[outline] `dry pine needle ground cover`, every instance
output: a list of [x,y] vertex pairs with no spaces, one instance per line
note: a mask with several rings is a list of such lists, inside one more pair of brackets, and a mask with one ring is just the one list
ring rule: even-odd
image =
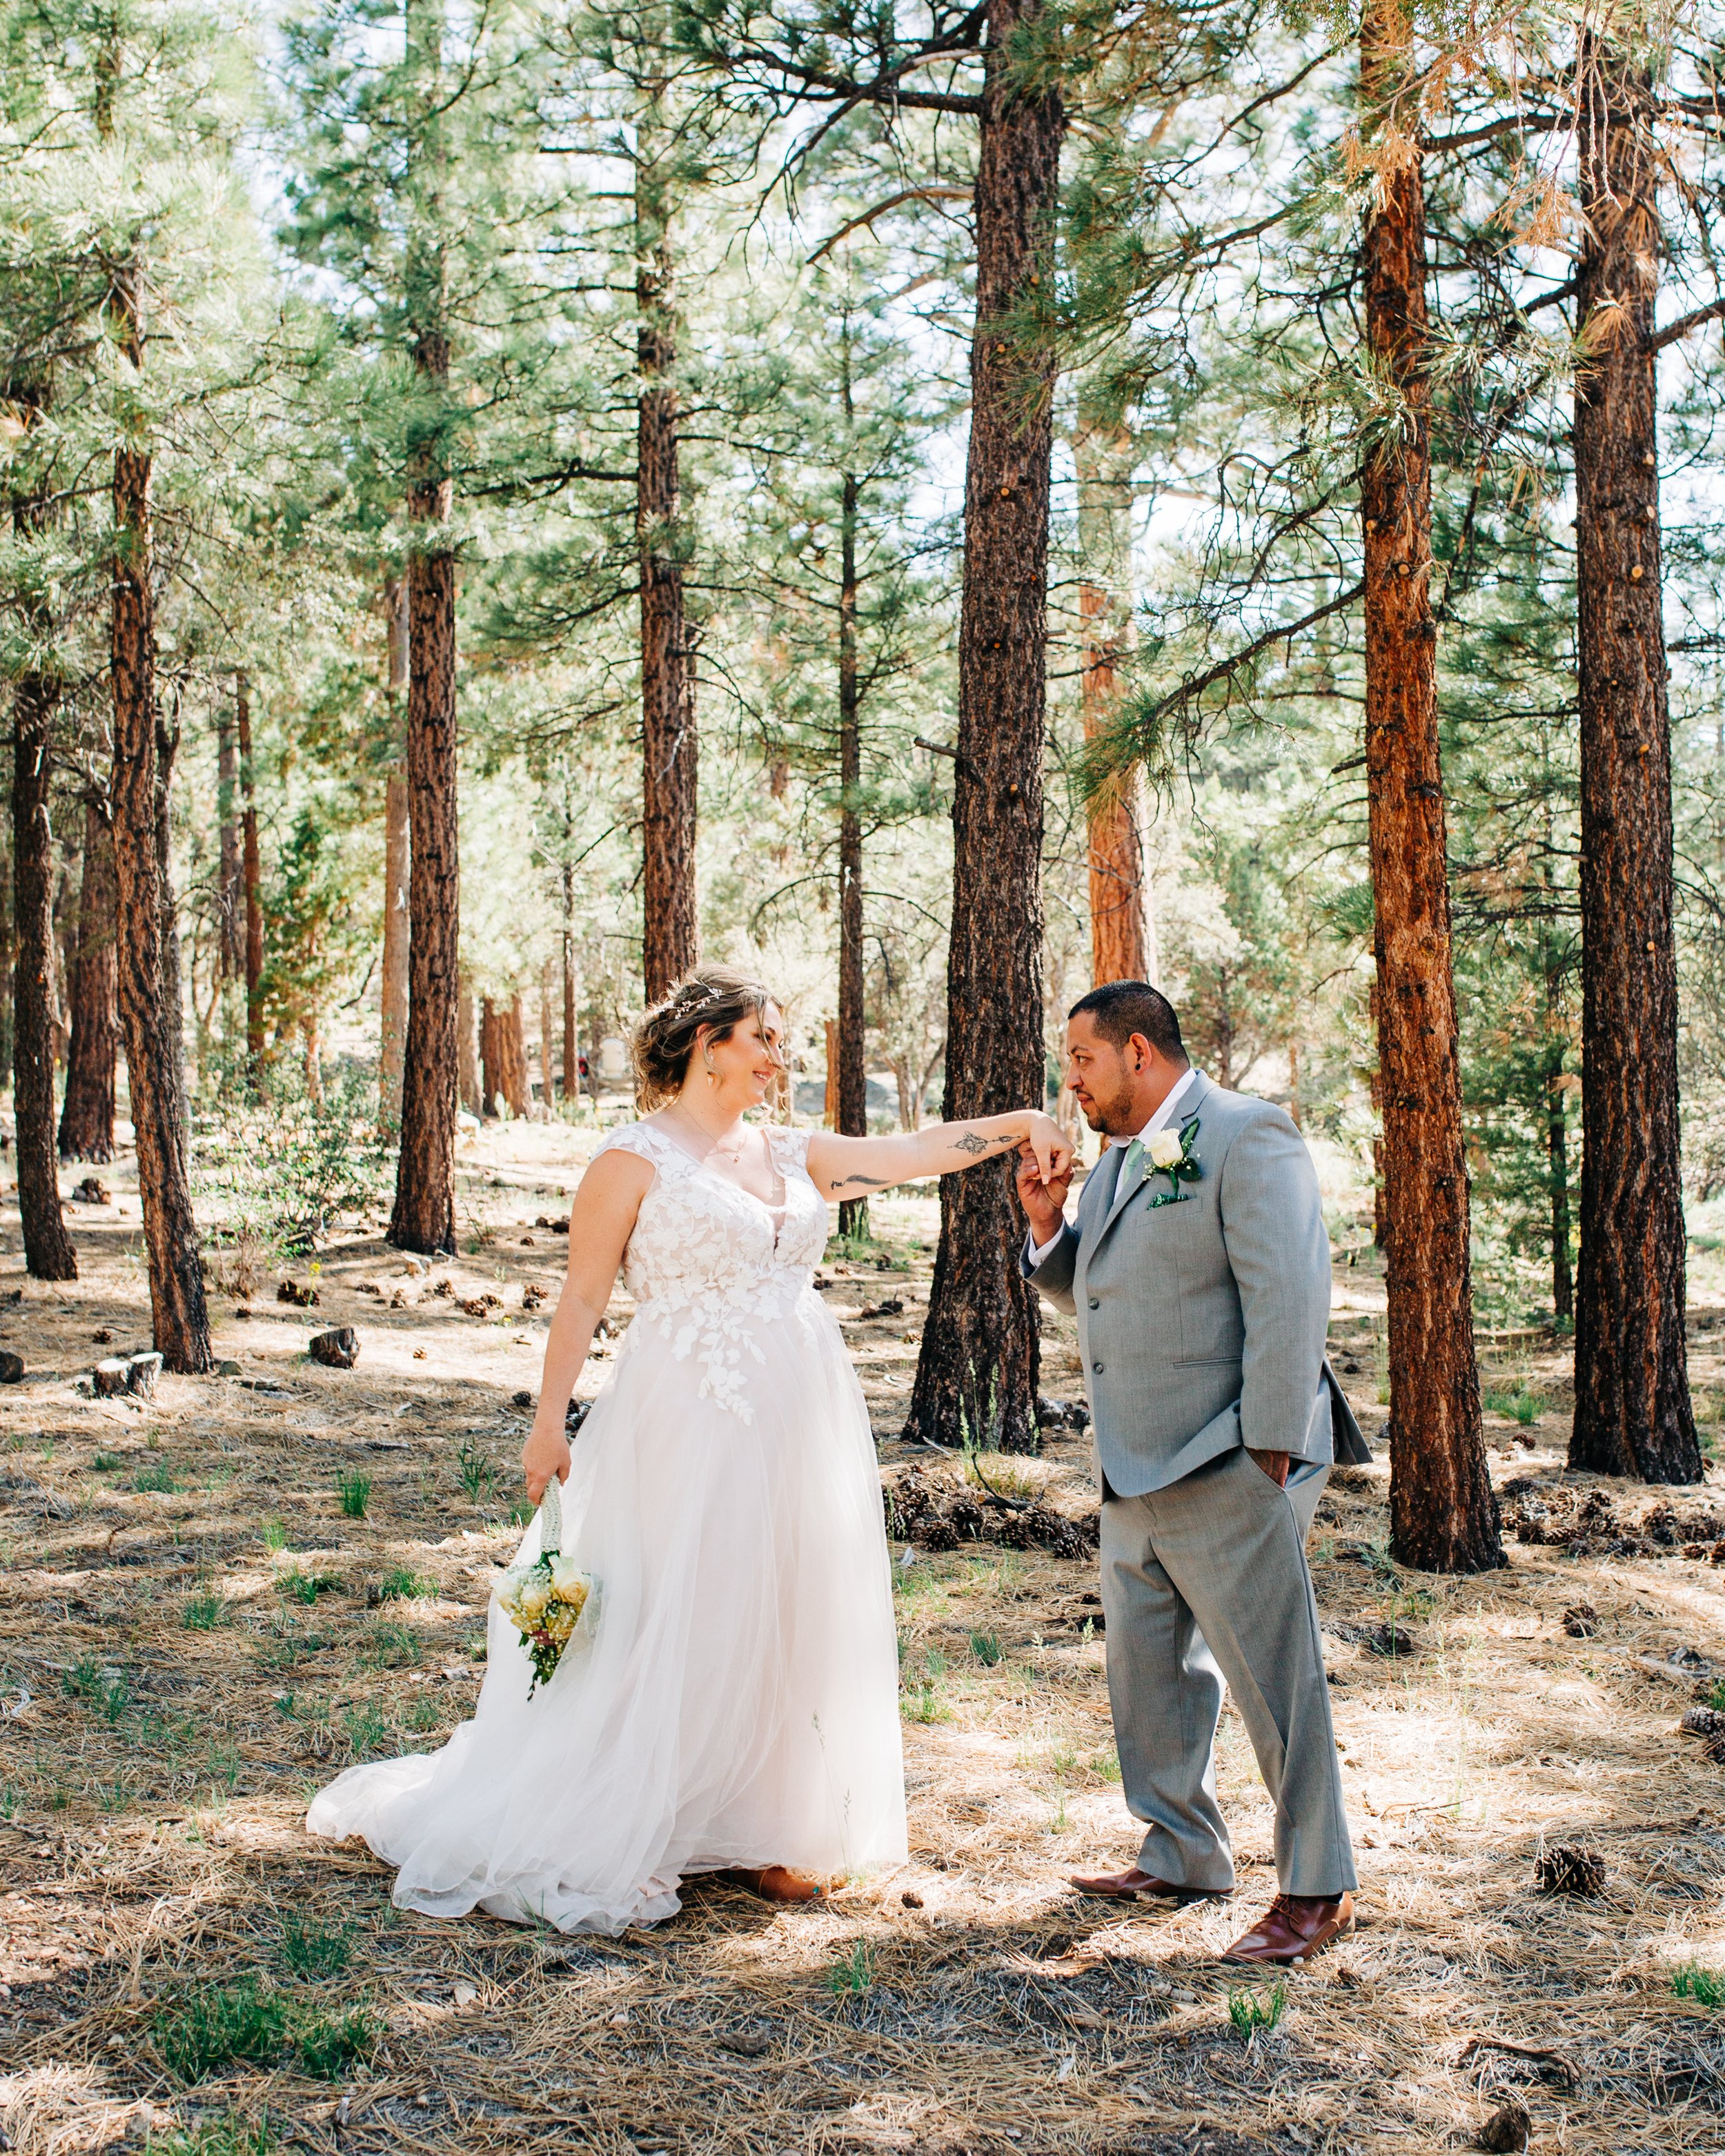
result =
[[[208,2156],[311,2150],[1143,2151],[1173,2156],[1519,2145],[1578,2151],[1717,2151],[1725,2138],[1725,1769],[1679,1721],[1725,1669],[1724,1578],[1704,1516],[1725,1491],[1677,1493],[1674,1526],[1653,1493],[1608,1489],[1609,1515],[1562,1468],[1568,1405],[1561,1353],[1536,1336],[1486,1343],[1496,1471],[1525,1532],[1503,1573],[1456,1582],[1400,1577],[1384,1553],[1384,1467],[1354,1473],[1326,1497],[1312,1547],[1363,1887],[1358,1935],[1281,1983],[1224,1973],[1211,1958],[1271,1892],[1268,1810],[1237,1717],[1224,1718],[1220,1779],[1242,1865],[1240,1898],[1168,1913],[1079,1902],[1063,1875],[1134,1850],[1109,1735],[1093,1560],[971,1541],[896,1565],[913,1861],[820,1907],[778,1912],[718,1882],[696,1883],[672,1923],[613,1942],[401,1915],[367,1854],[309,1842],[300,1823],[310,1791],[350,1758],[437,1744],[471,1707],[490,1573],[512,1547],[513,1466],[543,1333],[529,1288],[555,1287],[563,1245],[536,1219],[561,1214],[591,1135],[517,1125],[464,1156],[467,1255],[420,1272],[374,1240],[339,1243],[295,1276],[317,1307],[218,1296],[218,1346],[240,1375],[162,1383],[150,1402],[96,1400],[76,1389],[99,1356],[142,1344],[146,1322],[135,1195],[122,1165],[111,1204],[74,1207],[83,1277],[64,1290],[24,1280],[13,1211],[0,1220],[0,1342],[28,1366],[0,1412],[0,2129],[34,2155],[126,2145]],[[876,1209],[888,1260],[834,1258],[825,1274],[883,1436],[901,1421],[932,1260],[932,1203],[902,1199]],[[1332,1348],[1368,1430],[1380,1425],[1382,1284],[1363,1267],[1338,1271]],[[997,1491],[1079,1519],[1095,1507],[1084,1442],[1062,1434],[1039,1461],[983,1463]],[[358,1367],[328,1372],[305,1359],[312,1331],[345,1323],[360,1333]],[[1717,1402],[1719,1317],[1693,1313],[1697,1394]],[[1079,1395],[1070,1332],[1049,1320],[1045,1389]],[[884,1444],[885,1479],[931,1465]]]

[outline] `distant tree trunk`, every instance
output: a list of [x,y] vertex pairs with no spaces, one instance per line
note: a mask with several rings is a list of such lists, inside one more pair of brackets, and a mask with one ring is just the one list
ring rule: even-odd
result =
[[183,1160],[189,1132],[189,1110],[185,1064],[183,979],[177,910],[172,878],[171,788],[173,767],[181,736],[177,714],[170,727],[158,698],[156,716],[156,833],[158,903],[161,910],[162,991],[176,1098],[176,1126]]
[[485,1113],[498,1114],[500,1100],[512,1116],[526,1116],[528,1107],[526,1064],[520,996],[517,993],[508,1005],[496,1004],[489,997],[483,998],[480,1029],[480,1053],[483,1079]]
[[[33,670],[16,681],[13,697],[14,759],[12,794],[14,916],[17,926],[14,1020],[15,1054],[14,1093],[18,1187],[27,1270],[39,1280],[68,1281],[77,1278],[75,1255],[65,1227],[59,1189],[54,1132],[54,1058],[51,1003],[53,845],[49,814],[52,734],[59,696],[54,680]],[[26,511],[19,510],[15,521],[28,529]]]
[[264,1050],[263,983],[264,945],[261,896],[261,865],[248,676],[241,671],[235,677],[235,713],[244,803],[242,822],[242,870],[244,923],[244,973],[246,993],[247,1060],[249,1081],[254,1088],[261,1077]]
[[59,1137],[60,1158],[106,1163],[113,1156],[118,1024],[115,938],[117,894],[112,836],[105,814],[93,799],[85,803],[84,845],[76,957],[71,970],[71,1039]]
[[[858,575],[856,554],[860,490],[857,477],[847,472],[843,478],[839,610],[839,690],[841,803],[839,841],[839,952],[835,1129],[845,1135],[867,1136],[862,827],[860,808],[861,760],[858,634]],[[839,1202],[839,1234],[865,1240],[870,1235],[869,1202],[866,1197]],[[850,387],[847,362],[844,388],[847,418],[850,414]]]
[[408,787],[404,778],[393,772],[387,780],[385,803],[385,878],[381,997],[380,1112],[387,1125],[398,1126],[400,1118],[408,999],[408,963],[411,848]]
[[1670,742],[1663,621],[1655,361],[1646,344],[1654,330],[1661,243],[1650,77],[1623,49],[1584,30],[1580,49],[1579,156],[1583,228],[1577,301],[1585,363],[1579,378],[1574,416],[1580,711],[1580,897],[1582,933],[1582,1157],[1575,1353],[1576,1406],[1568,1455],[1572,1466],[1662,1483],[1697,1482],[1704,1471],[1686,1377],[1685,1235],[1681,1175]]
[[244,963],[244,902],[239,801],[239,762],[234,714],[224,706],[218,705],[218,976],[223,981],[242,978]]
[[[1081,704],[1086,742],[1106,734],[1119,703],[1118,667],[1131,634],[1131,490],[1136,446],[1128,428],[1104,419],[1082,398],[1073,445],[1077,481],[1078,535],[1083,574],[1078,593],[1082,638]],[[1142,774],[1136,763],[1110,778],[1091,798],[1087,808],[1093,986],[1118,979],[1152,979],[1147,941],[1147,880],[1141,821]]]
[[[952,808],[955,845],[944,1107],[947,1117],[964,1117],[1044,1102],[1041,851],[1053,345],[1043,336],[1028,351],[1007,337],[1003,318],[1052,285],[1055,211],[1065,115],[1057,88],[1024,89],[1011,78],[1011,46],[1021,28],[1037,20],[1041,0],[990,0],[975,198],[977,270],[959,654],[959,706]],[[942,1234],[906,1435],[955,1446],[966,1441],[1034,1450],[1040,1349],[1036,1298],[1017,1264],[1024,1231],[1008,1163],[996,1162],[941,1180]]]
[[[152,576],[151,459],[146,448],[133,444],[116,452],[113,481],[114,559],[110,623],[110,675],[114,712],[113,827],[118,890],[117,973],[149,1273],[154,1343],[170,1370],[197,1373],[213,1364],[197,1231],[179,1122],[178,1043],[165,994],[164,911],[158,858],[161,804],[158,790]],[[115,273],[113,309],[131,364],[142,365],[141,274],[130,263]]]
[[477,1038],[476,1018],[470,983],[464,972],[459,983],[457,1017],[459,1098],[461,1105],[470,1115],[483,1116],[487,1106],[482,1090],[476,1045]]
[[[1425,209],[1419,158],[1381,176],[1362,241],[1367,337],[1373,362],[1402,399],[1403,424],[1393,442],[1368,461],[1360,485],[1364,529],[1366,729],[1381,1084],[1391,1426],[1390,1547],[1399,1562],[1428,1570],[1467,1573],[1502,1565],[1498,1514],[1487,1473],[1471,1326],[1468,1187],[1464,1147],[1436,696],[1436,628],[1430,607],[1431,513]],[[1362,24],[1361,95],[1368,115],[1386,111],[1405,67],[1410,32],[1399,0],[1378,0]]]
[[0,821],[0,1089],[11,1086],[13,1075],[15,952],[12,861],[8,821]]
[[566,864],[562,870],[562,989],[563,1096],[566,1101],[578,1101],[580,1095],[578,1016],[578,967],[573,923],[573,869]]
[[1548,942],[1544,952],[1545,1027],[1547,1045],[1546,1101],[1553,1315],[1561,1320],[1574,1317],[1574,1291],[1570,1254],[1570,1204],[1562,1024],[1563,983],[1556,951]]
[[670,230],[671,179],[660,157],[672,155],[672,146],[660,136],[656,111],[666,88],[661,82],[649,97],[649,112],[639,126],[634,178],[638,367],[640,382],[638,406],[637,524],[640,589],[643,742],[644,978],[648,1002],[659,1001],[699,961],[696,880],[697,737],[684,585],[685,533],[681,522],[678,393],[673,379],[676,332]]

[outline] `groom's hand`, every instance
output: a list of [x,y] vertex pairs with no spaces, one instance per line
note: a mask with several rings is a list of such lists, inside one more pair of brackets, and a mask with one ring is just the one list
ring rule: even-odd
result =
[[1036,1244],[1047,1243],[1064,1224],[1064,1208],[1070,1186],[1072,1162],[1070,1154],[1045,1183],[1034,1154],[1027,1142],[1020,1149],[1016,1168],[1016,1189]]

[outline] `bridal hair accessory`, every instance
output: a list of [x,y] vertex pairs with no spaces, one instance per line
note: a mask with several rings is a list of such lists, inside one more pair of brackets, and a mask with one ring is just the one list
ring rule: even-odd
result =
[[527,1697],[552,1677],[593,1594],[594,1582],[562,1554],[561,1483],[554,1474],[547,1486],[539,1509],[541,1553],[531,1563],[513,1566],[503,1574],[497,1590],[500,1607],[516,1628],[535,1670]]

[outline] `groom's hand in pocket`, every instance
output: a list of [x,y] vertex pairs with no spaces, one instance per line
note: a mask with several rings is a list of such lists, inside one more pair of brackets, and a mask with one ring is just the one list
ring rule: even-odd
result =
[[1064,1224],[1064,1208],[1070,1187],[1072,1161],[1070,1154],[1045,1184],[1034,1152],[1027,1142],[1020,1147],[1016,1165],[1016,1188],[1035,1242],[1040,1245],[1049,1240]]

